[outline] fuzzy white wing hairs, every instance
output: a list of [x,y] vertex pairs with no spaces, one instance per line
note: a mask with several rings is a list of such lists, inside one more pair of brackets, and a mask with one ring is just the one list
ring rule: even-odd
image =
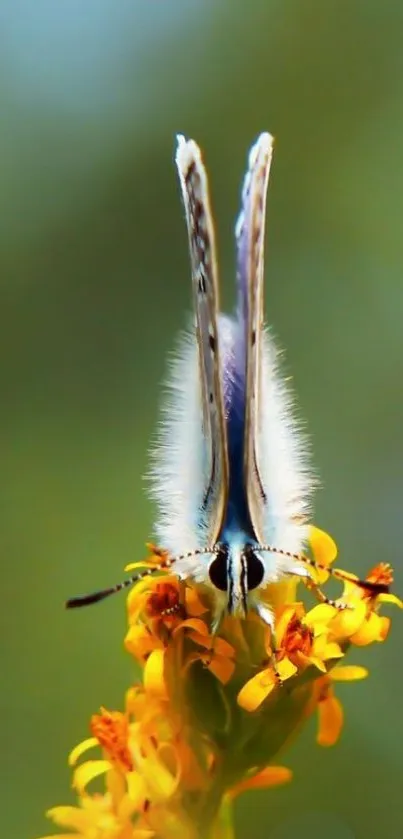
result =
[[178,135],[176,160],[186,215],[189,243],[196,324],[203,424],[204,468],[204,484],[200,514],[203,521],[207,544],[214,545],[218,539],[223,523],[227,505],[229,474],[226,425],[220,370],[218,323],[218,309],[219,303],[217,266],[213,223],[209,197],[207,177],[200,150],[195,142]]
[[305,525],[312,488],[312,480],[307,459],[307,444],[294,419],[290,397],[277,371],[277,352],[273,340],[264,327],[264,243],[267,190],[273,149],[273,139],[269,133],[262,133],[249,153],[248,166],[243,185],[241,209],[236,227],[238,304],[238,319],[244,342],[242,352],[245,368],[244,480],[250,517],[258,542],[279,545],[286,550],[299,552],[303,547],[307,532]]

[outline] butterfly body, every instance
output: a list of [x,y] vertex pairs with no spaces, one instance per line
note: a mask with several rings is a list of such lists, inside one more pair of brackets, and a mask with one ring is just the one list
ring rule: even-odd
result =
[[237,302],[235,314],[230,317],[219,312],[218,274],[207,178],[198,145],[180,136],[176,158],[187,218],[196,321],[173,361],[163,421],[153,455],[151,491],[159,512],[156,527],[158,541],[175,557],[193,548],[212,546],[212,551],[176,561],[174,572],[182,577],[209,583],[218,591],[225,591],[228,612],[245,615],[257,589],[290,574],[307,574],[301,565],[279,554],[259,553],[259,545],[266,543],[281,547],[284,552],[300,553],[307,539],[307,524],[313,482],[308,461],[306,441],[294,420],[287,391],[277,372],[277,351],[263,320],[263,260],[265,201],[273,142],[269,134],[262,134],[252,149],[242,194],[242,205],[236,229],[237,255]]

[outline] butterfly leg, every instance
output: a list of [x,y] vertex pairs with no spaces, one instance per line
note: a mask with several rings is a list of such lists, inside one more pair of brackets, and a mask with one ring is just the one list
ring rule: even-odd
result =
[[260,603],[257,603],[253,606],[261,619],[270,629],[270,639],[271,651],[270,662],[273,668],[278,685],[283,687],[283,681],[277,667],[277,660],[279,649],[277,642],[275,628],[275,617],[272,610]]
[[222,599],[217,595],[212,617],[211,629],[211,633],[213,636],[217,634],[221,625],[223,619],[226,613],[226,601],[224,598]]
[[187,617],[186,606],[186,584],[184,579],[178,578],[179,590],[179,606],[183,611],[183,612]]
[[312,578],[304,575],[301,579],[307,590],[311,592],[318,601],[320,603],[325,604],[331,606],[339,611],[344,611],[348,606],[347,604],[327,597],[324,593],[320,587]]
[[206,651],[206,656],[203,662],[204,666],[208,668],[213,658],[214,653],[215,637],[219,630],[225,613],[225,609],[220,606],[216,606],[213,614],[213,618],[210,629],[211,633],[211,645]]

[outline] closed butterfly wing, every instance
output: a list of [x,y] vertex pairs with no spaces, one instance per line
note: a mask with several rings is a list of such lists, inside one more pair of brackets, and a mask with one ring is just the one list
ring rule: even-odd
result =
[[245,375],[244,478],[249,514],[257,540],[272,544],[286,551],[299,552],[304,546],[307,536],[307,522],[313,488],[313,482],[307,441],[294,417],[293,405],[287,386],[278,373],[278,354],[272,337],[264,327],[264,242],[267,189],[274,142],[269,134],[262,133],[251,150],[242,193],[242,205],[236,229],[237,251],[238,313]]
[[266,491],[260,469],[259,444],[261,421],[261,409],[260,402],[262,367],[262,348],[264,317],[263,308],[264,268],[264,240],[266,197],[272,154],[273,140],[267,132],[260,136],[250,152],[248,169],[244,182],[242,194],[242,207],[236,230],[238,250],[238,288],[240,299],[240,314],[244,328],[245,392],[244,463],[244,475],[249,511],[256,537],[260,542],[264,542],[264,529],[265,507],[267,503]]
[[203,521],[207,544],[214,545],[218,539],[224,520],[228,494],[228,462],[227,439],[220,368],[218,328],[218,281],[213,222],[210,206],[206,173],[199,148],[195,142],[179,136],[176,160],[185,208],[188,231],[197,337],[200,389],[203,423],[203,443],[205,451],[203,475],[204,482],[200,514]]

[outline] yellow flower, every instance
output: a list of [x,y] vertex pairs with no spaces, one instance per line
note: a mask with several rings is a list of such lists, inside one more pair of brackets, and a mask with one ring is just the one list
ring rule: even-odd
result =
[[[75,773],[73,783],[78,792],[78,806],[61,806],[50,809],[47,814],[57,825],[70,829],[68,834],[55,834],[60,839],[75,836],[84,839],[151,839],[156,833],[146,825],[143,814],[146,810],[144,794],[145,789],[143,781],[139,775],[133,777],[134,782],[127,786],[121,773],[107,761],[93,760],[80,765]],[[106,790],[104,794],[89,794],[86,788],[89,782],[104,773]],[[81,754],[96,744],[95,738],[91,738],[78,746],[70,755],[70,763],[74,764]],[[57,839],[54,835],[43,839]]]
[[82,839],[151,839],[156,836],[155,831],[147,828],[133,826],[128,808],[124,798],[118,807],[113,806],[110,794],[100,795],[86,796],[79,801],[80,807],[61,806],[50,809],[47,814],[58,826],[68,828],[69,833],[60,833],[43,838],[46,839],[70,839],[74,837]]
[[128,772],[133,771],[133,760],[128,746],[129,732],[129,724],[127,715],[117,711],[110,712],[102,707],[101,714],[93,715],[90,726],[94,736],[104,749],[110,759],[119,767]]
[[230,679],[235,667],[232,657],[234,652],[233,647],[221,637],[212,635],[206,623],[199,616],[207,613],[208,607],[204,604],[194,586],[184,585],[173,577],[152,579],[147,578],[133,589],[128,599],[129,629],[125,641],[126,648],[134,657],[145,665],[144,682],[147,690],[155,695],[165,695],[169,668],[172,661],[176,664],[179,656],[182,660],[182,673],[196,661],[202,662],[218,679],[224,683]]
[[[293,739],[309,716],[318,712],[317,742],[324,747],[336,743],[343,725],[343,708],[335,693],[335,683],[365,678],[365,668],[341,664],[350,646],[386,640],[391,620],[379,613],[384,602],[402,606],[401,601],[387,591],[392,579],[391,568],[382,563],[369,573],[363,585],[354,575],[337,571],[345,580],[343,593],[336,605],[322,603],[307,610],[297,598],[295,581],[268,586],[265,596],[276,612],[274,637],[254,613],[243,620],[226,616],[217,634],[211,631],[214,609],[214,592],[206,586],[180,582],[171,571],[167,553],[152,546],[147,565],[155,571],[134,586],[128,596],[128,628],[124,646],[141,667],[141,682],[129,687],[122,712],[103,709],[90,720],[91,737],[79,745],[70,756],[78,806],[53,808],[48,814],[59,826],[76,832],[58,836],[77,836],[83,839],[161,839],[232,839],[232,800],[251,789],[272,787],[291,780],[290,769],[273,765],[279,752]],[[311,528],[311,557],[320,566],[313,575],[315,585],[327,581],[337,550],[332,538],[316,528]],[[100,795],[92,792],[92,781],[104,779],[105,791]],[[100,748],[97,758],[86,759],[88,749]]]
[[[378,593],[372,589],[358,586],[352,575],[344,584],[344,590],[339,602],[346,605],[346,609],[335,614],[331,626],[331,630],[334,635],[344,640],[348,639],[353,645],[364,646],[376,641],[381,642],[386,640],[390,627],[390,618],[379,615],[379,608],[384,603],[389,603],[402,608],[402,602],[394,595],[388,592]],[[393,574],[390,564],[380,563],[370,571],[365,579],[366,583],[389,587],[393,581]]]
[[268,666],[252,677],[243,687],[238,695],[238,702],[241,707],[249,711],[255,711],[275,688],[300,672],[311,666],[322,672],[326,672],[326,662],[337,659],[343,656],[340,646],[336,642],[329,639],[329,628],[325,620],[329,618],[329,611],[333,617],[333,609],[325,604],[317,606],[306,614],[302,603],[284,607],[279,611],[276,622],[276,649],[274,653],[269,646],[271,642],[269,634],[266,648],[269,655]]

